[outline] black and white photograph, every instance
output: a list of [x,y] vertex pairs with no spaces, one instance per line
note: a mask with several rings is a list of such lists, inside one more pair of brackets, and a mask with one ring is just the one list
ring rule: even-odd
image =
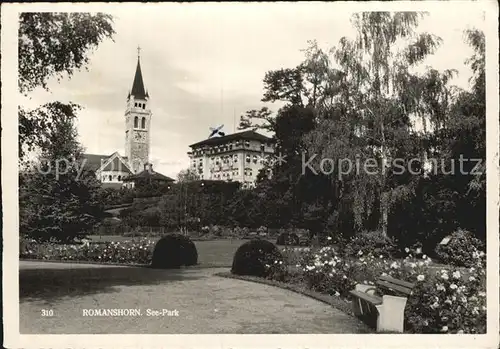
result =
[[[387,3],[321,2],[301,3],[146,3],[2,4],[2,112],[3,312],[12,320],[6,335],[13,347],[91,347],[142,346],[141,338],[149,338],[148,346],[237,348],[267,342],[268,347],[386,347],[440,346],[492,348],[499,347],[498,108],[498,3],[492,1],[432,2],[399,2]],[[255,341],[245,343],[245,337],[225,335],[254,335]]]

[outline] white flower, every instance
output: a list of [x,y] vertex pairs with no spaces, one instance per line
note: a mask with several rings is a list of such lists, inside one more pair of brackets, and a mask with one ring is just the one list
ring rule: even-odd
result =
[[360,256],[364,254],[363,253],[360,249],[358,252],[359,257]]
[[436,309],[439,305],[439,303],[438,302],[434,302],[431,306],[432,309]]
[[408,247],[406,247],[405,250],[406,253],[410,253],[408,252],[410,251]]
[[474,281],[475,279],[475,277],[474,276],[470,276],[469,279],[469,281]]
[[422,257],[422,259],[427,259],[427,255],[426,257],[425,253]]
[[453,274],[452,274],[455,279],[460,279],[461,276],[460,271],[456,270],[458,271],[453,272]]
[[384,272],[380,275],[383,276],[387,276],[387,273]]
[[390,268],[395,269],[399,268],[398,267],[398,266],[397,262],[393,262],[390,266]]
[[450,289],[454,290],[458,288],[456,284],[454,284],[454,283],[450,285]]
[[333,239],[329,236],[328,235],[327,240],[331,240]]
[[444,303],[449,304],[450,304],[451,306],[452,302],[450,299],[446,299],[444,302]]
[[459,334],[464,334],[464,331],[462,330],[460,330],[456,333]]
[[447,280],[449,279],[448,274],[444,273],[441,275],[442,279]]
[[483,297],[487,296],[486,295],[486,293],[482,291],[478,293],[478,296]]
[[439,291],[444,291],[445,289],[444,285],[440,284],[436,284],[436,289]]
[[448,330],[448,326],[443,326],[441,330],[443,332],[447,332]]
[[347,276],[345,275],[343,275],[343,279],[347,279]]
[[379,258],[382,259],[383,257],[383,255],[380,255]]
[[460,299],[462,303],[467,303],[467,301],[466,297],[463,297],[463,295]]
[[413,268],[417,267],[416,266],[416,264],[414,263],[410,263],[410,267]]
[[420,281],[424,281],[425,280],[425,276],[421,274],[417,276],[417,280]]
[[334,295],[338,297],[339,295],[340,297],[340,294],[337,290]]

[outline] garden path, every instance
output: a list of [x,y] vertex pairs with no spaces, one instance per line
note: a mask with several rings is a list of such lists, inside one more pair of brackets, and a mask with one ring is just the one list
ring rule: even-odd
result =
[[[367,333],[366,327],[356,319],[324,303],[290,291],[266,285],[215,276],[216,272],[227,271],[227,268],[192,268],[177,270],[158,270],[145,268],[76,264],[20,261],[20,331],[24,334],[34,333],[53,334],[81,334],[128,333],[132,334],[221,333]],[[83,309],[116,309],[139,309],[142,315],[137,317],[95,317],[83,316]],[[148,316],[147,309],[158,310],[166,309],[178,311],[179,317]],[[52,310],[54,315],[50,317],[41,316],[41,310]]]

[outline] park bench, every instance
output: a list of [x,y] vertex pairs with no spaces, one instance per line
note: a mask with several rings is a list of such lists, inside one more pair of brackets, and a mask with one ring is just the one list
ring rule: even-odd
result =
[[412,294],[412,290],[415,284],[387,276],[380,276],[375,283],[375,285],[357,284],[355,290],[349,291],[354,300],[352,302],[354,314],[373,327],[376,328],[377,332],[386,331],[397,332],[402,333],[404,328],[404,311],[408,297]]

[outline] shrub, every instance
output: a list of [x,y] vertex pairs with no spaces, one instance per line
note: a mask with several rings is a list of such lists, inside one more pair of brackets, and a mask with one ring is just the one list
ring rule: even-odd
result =
[[392,257],[397,254],[397,248],[395,242],[390,238],[383,235],[382,232],[376,231],[369,232],[363,232],[351,238],[346,245],[344,249],[346,256],[352,256],[350,257],[372,254],[376,256]]
[[181,266],[197,265],[198,254],[195,245],[189,238],[179,234],[172,234],[164,237],[159,240],[154,248],[151,266],[154,268],[178,268]]
[[285,268],[283,262],[283,257],[277,247],[269,241],[257,239],[258,240],[250,240],[239,247],[234,256],[231,272],[238,275],[248,275],[278,279],[280,278],[279,274],[284,274]]
[[483,243],[478,239],[474,237],[472,233],[468,231],[460,229],[452,234],[451,234],[449,242],[445,245],[437,245],[435,250],[437,258],[443,263],[458,266],[469,267],[474,266],[478,255],[482,256],[485,254],[482,251],[484,247]]
[[278,245],[291,245],[298,246],[300,241],[298,235],[294,233],[282,232],[278,237],[276,243]]

